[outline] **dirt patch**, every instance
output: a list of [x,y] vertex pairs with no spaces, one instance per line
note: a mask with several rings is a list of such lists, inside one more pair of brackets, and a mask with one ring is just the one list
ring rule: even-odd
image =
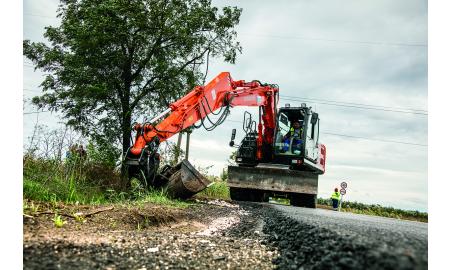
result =
[[[93,206],[58,205],[58,213],[72,215],[73,213],[93,211],[100,207],[114,207],[113,209],[99,213],[80,221],[67,217],[63,217],[67,223],[61,228],[56,228],[52,220],[54,216],[47,214],[24,217],[24,269],[212,269],[273,269],[272,259],[278,255],[277,251],[260,243],[262,239],[245,237],[248,233],[246,228],[235,230],[249,215],[239,205],[222,201],[200,201],[190,207],[181,209],[147,204],[137,206],[123,205]],[[49,211],[54,210],[52,205],[39,205],[39,211]],[[235,231],[230,235],[226,231]]]

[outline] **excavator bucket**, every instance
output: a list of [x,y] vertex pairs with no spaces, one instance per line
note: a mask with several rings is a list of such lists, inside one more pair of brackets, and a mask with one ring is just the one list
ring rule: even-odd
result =
[[166,187],[166,191],[170,197],[175,198],[186,199],[203,190],[207,187],[212,184],[208,179],[201,174],[192,166],[188,160],[184,160],[176,165],[166,170],[161,173],[162,177],[168,180]]

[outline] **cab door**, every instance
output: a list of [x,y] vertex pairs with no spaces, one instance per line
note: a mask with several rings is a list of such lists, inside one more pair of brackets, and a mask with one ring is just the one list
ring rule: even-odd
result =
[[319,118],[318,114],[313,112],[309,115],[308,116],[308,120],[306,124],[305,145],[305,157],[310,160],[312,161],[316,161],[319,155],[318,143],[319,131]]

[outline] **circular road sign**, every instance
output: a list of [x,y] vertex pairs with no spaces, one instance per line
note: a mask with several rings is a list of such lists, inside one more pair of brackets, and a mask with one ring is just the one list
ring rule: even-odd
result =
[[345,195],[346,194],[346,190],[345,189],[341,189],[340,192],[341,195]]
[[346,189],[347,187],[347,183],[346,182],[342,182],[340,185],[342,189]]

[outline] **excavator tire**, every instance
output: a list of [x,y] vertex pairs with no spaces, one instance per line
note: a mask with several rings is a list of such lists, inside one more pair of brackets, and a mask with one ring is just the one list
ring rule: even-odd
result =
[[242,188],[230,187],[230,197],[232,200],[239,201],[264,202],[266,198],[264,191],[255,189],[248,189]]
[[291,205],[299,207],[314,208],[316,208],[317,197],[318,196],[314,194],[294,193],[290,195],[290,201]]

